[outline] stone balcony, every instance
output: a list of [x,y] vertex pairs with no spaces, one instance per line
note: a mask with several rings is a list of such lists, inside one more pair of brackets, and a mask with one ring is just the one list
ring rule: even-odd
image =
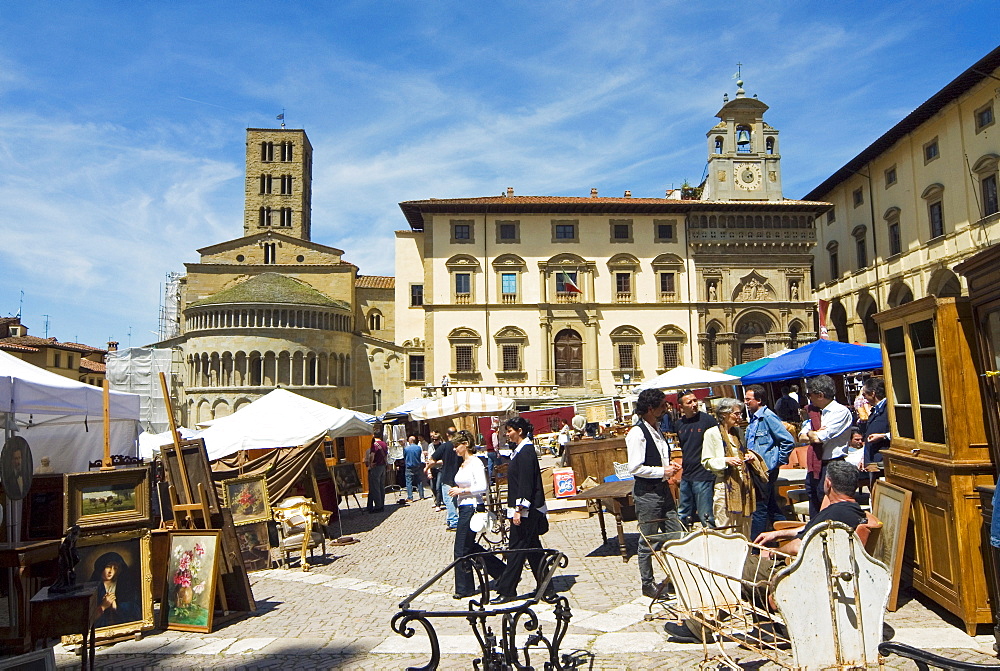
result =
[[517,399],[546,399],[558,396],[558,386],[553,384],[501,384],[490,385],[488,384],[478,385],[453,384],[446,387],[438,386],[422,386],[422,395],[426,398],[442,398],[445,394],[445,389],[449,395],[461,391],[465,391],[490,394]]

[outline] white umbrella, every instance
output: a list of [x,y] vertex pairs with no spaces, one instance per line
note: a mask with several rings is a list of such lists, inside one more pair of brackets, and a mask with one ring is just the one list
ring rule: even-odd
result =
[[505,413],[513,409],[515,400],[508,398],[484,393],[465,391],[459,391],[414,409],[410,410],[410,418],[416,420],[424,420],[437,418],[472,415],[489,415]]
[[666,389],[701,388],[723,384],[735,384],[741,381],[739,377],[717,372],[693,368],[678,366],[658,376],[642,382],[634,391],[638,392],[647,389]]

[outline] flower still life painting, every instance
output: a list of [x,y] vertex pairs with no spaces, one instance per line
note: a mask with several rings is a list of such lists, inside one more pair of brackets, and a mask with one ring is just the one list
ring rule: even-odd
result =
[[261,474],[222,481],[226,506],[232,511],[234,524],[239,525],[268,520],[272,517],[267,493],[266,476]]
[[189,531],[172,531],[169,535],[169,551],[165,588],[163,592],[164,603],[161,609],[161,626],[167,629],[208,633],[211,629],[214,608],[220,535],[219,531],[193,530]]

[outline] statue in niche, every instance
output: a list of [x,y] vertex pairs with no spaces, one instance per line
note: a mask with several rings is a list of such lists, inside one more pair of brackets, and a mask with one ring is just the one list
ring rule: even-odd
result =
[[716,284],[713,282],[709,284],[709,300],[714,302],[718,300],[717,289]]
[[791,283],[790,295],[792,301],[799,301],[799,290],[797,281]]

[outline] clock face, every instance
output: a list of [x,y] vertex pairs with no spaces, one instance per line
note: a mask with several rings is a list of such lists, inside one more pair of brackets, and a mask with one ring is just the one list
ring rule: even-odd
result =
[[759,188],[761,181],[761,171],[759,165],[743,163],[745,164],[737,164],[734,169],[736,185],[747,191]]

